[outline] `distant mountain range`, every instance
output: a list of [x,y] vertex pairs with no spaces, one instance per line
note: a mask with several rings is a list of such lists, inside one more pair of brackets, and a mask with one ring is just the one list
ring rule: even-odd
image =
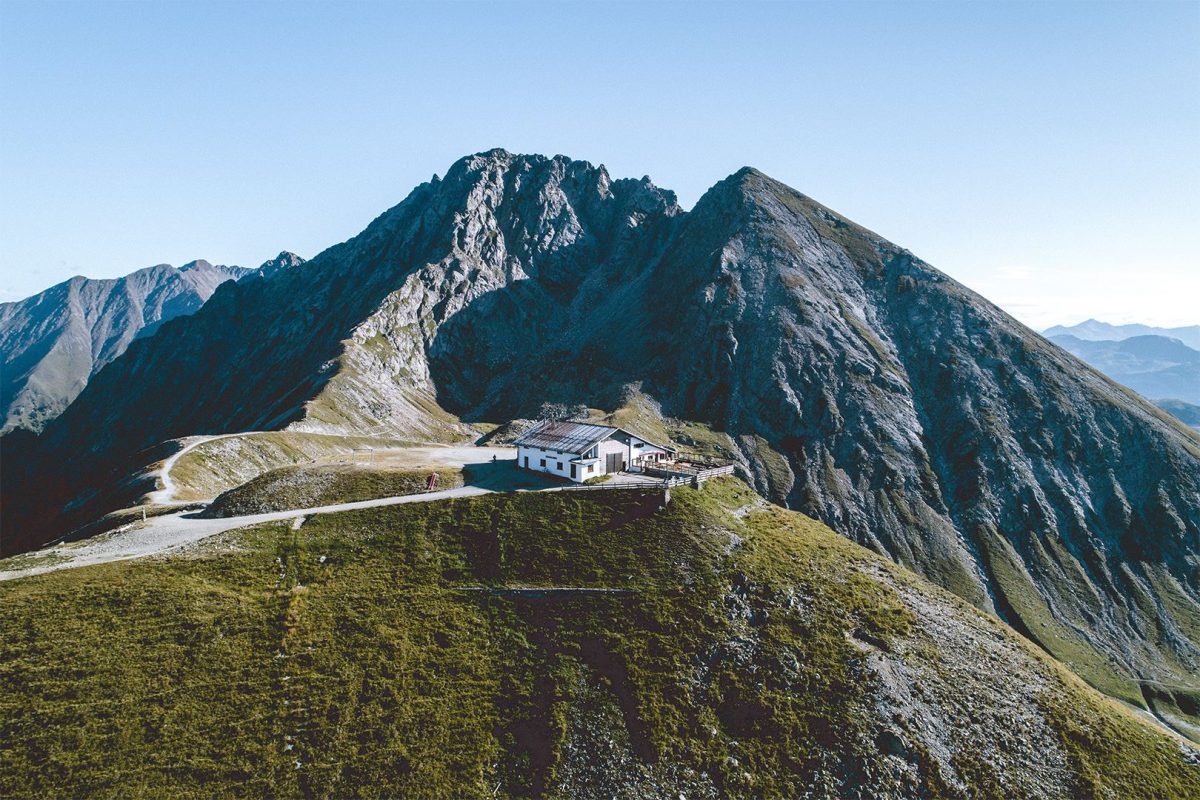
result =
[[890,557],[1003,619],[1111,693],[1138,703],[1148,681],[1200,689],[1200,436],[1140,397],[1104,377],[907,251],[754,169],[745,168],[716,184],[688,211],[648,179],[618,179],[587,162],[495,151],[464,158],[373,221],[362,233],[269,280],[227,283],[195,314],[172,321],[99,372],[73,404],[37,437],[6,437],[3,491],[7,553],[37,547],[112,509],[104,492],[149,460],[147,448],[193,434],[261,430],[390,435],[413,440],[471,440],[481,424],[533,417],[547,401],[618,410],[636,388],[690,437],[706,436],[725,450],[762,495],[824,521],[841,534]]
[[122,354],[134,339],[151,335],[167,320],[193,313],[203,305],[221,283],[254,275],[268,276],[304,260],[286,251],[263,265],[258,271],[237,266],[215,265],[200,259],[178,268],[163,263],[114,279],[90,279],[79,275],[24,300],[0,304],[0,409],[4,413],[0,433],[19,427],[37,432],[71,403],[97,371]]
[[[1200,404],[1200,351],[1189,346],[1179,338],[1158,334],[1142,334],[1114,340],[1086,339],[1072,334],[1050,333],[1059,328],[1053,328],[1046,332],[1047,338],[1108,376],[1154,401],[1174,400],[1193,405]],[[1172,332],[1188,332],[1188,328],[1178,328]],[[1144,328],[1147,326],[1120,326],[1124,328]]]
[[1070,326],[1054,326],[1043,331],[1043,335],[1050,337],[1065,335],[1088,341],[1118,341],[1141,336],[1160,336],[1179,340],[1191,348],[1200,350],[1200,325],[1166,328],[1137,324],[1112,325],[1093,319]]
[[1181,400],[1173,399],[1166,399],[1164,400],[1156,401],[1156,405],[1180,419],[1180,420],[1193,427],[1200,428],[1200,405],[1191,404]]

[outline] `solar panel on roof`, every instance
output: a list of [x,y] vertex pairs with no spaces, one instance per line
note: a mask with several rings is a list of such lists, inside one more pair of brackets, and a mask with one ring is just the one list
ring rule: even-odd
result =
[[515,440],[515,444],[543,449],[549,449],[572,453],[583,453],[597,443],[607,438],[617,429],[608,426],[566,421],[546,421],[539,424]]

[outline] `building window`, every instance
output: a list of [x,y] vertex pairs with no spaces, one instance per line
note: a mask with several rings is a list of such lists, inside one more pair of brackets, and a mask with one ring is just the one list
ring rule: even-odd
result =
[[587,472],[591,474],[594,470],[594,465],[589,464],[588,466],[587,464]]
[[540,466],[543,468],[547,467],[546,466],[546,461],[544,458],[540,460]]

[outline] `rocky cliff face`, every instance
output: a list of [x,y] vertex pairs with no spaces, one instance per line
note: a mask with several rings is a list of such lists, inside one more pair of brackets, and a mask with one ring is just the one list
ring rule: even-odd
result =
[[165,264],[143,269],[121,278],[98,280],[76,277],[20,302],[0,304],[0,350],[3,360],[0,372],[0,405],[4,410],[3,432],[19,426],[36,431],[60,413],[78,394],[99,369],[124,352],[134,338],[152,334],[163,321],[195,312],[224,280],[236,280],[251,272],[247,268],[213,265],[200,259],[177,269]]
[[[662,325],[648,339],[647,358],[675,338],[692,342],[654,361],[646,382],[671,410],[714,422],[738,437],[761,489],[999,613],[1099,683],[1134,698],[1129,675],[1165,680],[1197,674],[1200,506],[1200,441],[1175,421],[1031,332],[989,303],[908,253],[755,171],[742,171],[713,190],[683,222],[684,230],[655,268],[655,283],[673,290],[655,303]],[[1081,641],[1100,646],[1104,657],[1086,660],[1076,648]]]
[[274,258],[266,262],[248,276],[265,279],[273,277],[279,272],[297,267],[305,263],[305,259],[298,255],[284,250]]
[[[510,368],[557,341],[573,321],[587,318],[592,299],[651,261],[679,211],[672,194],[657,189],[648,179],[611,181],[605,170],[586,163],[494,152],[459,161],[445,177],[418,187],[404,202],[380,216],[358,236],[270,279],[221,287],[197,316],[163,326],[170,336],[136,343],[122,363],[97,375],[81,405],[44,435],[43,448],[71,447],[70,439],[87,430],[85,453],[105,459],[190,432],[281,427],[396,432],[427,438],[461,437],[468,431],[438,405],[462,409],[473,399],[480,403],[513,377]],[[153,384],[118,406],[105,406],[100,397],[117,394],[135,373]],[[458,370],[458,379],[438,385],[430,370]]]
[[[530,416],[547,400],[614,408],[627,384],[638,381],[674,417],[702,421],[728,433],[760,492],[812,515],[1005,618],[1110,693],[1139,702],[1150,680],[1196,687],[1200,652],[1200,438],[1162,412],[1106,379],[916,257],[754,170],[744,169],[717,185],[687,213],[648,180],[616,180],[586,162],[491,152],[463,159],[373,222],[361,235],[271,279],[223,286],[197,315],[166,324],[168,334],[137,343],[101,373],[37,444],[30,465],[72,458],[100,475],[142,448],[185,434],[278,427],[450,438],[468,434],[462,422]],[[25,517],[23,546],[48,536],[63,521]],[[10,486],[47,485],[35,467]],[[70,481],[56,488],[64,502],[80,493]]]

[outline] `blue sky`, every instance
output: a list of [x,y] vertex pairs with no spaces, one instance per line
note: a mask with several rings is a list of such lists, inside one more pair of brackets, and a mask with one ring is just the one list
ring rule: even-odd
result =
[[521,152],[561,153],[607,165],[614,176],[650,176],[690,206],[709,185],[749,163],[897,242],[1037,327],[1094,316],[1114,322],[1200,323],[1200,262],[1200,2],[1168,3],[486,3],[3,3],[0,18],[0,300],[19,299],[75,274],[107,278],[160,262],[179,264],[195,258],[254,266],[285,248],[308,257],[349,236],[462,155],[499,146]]

